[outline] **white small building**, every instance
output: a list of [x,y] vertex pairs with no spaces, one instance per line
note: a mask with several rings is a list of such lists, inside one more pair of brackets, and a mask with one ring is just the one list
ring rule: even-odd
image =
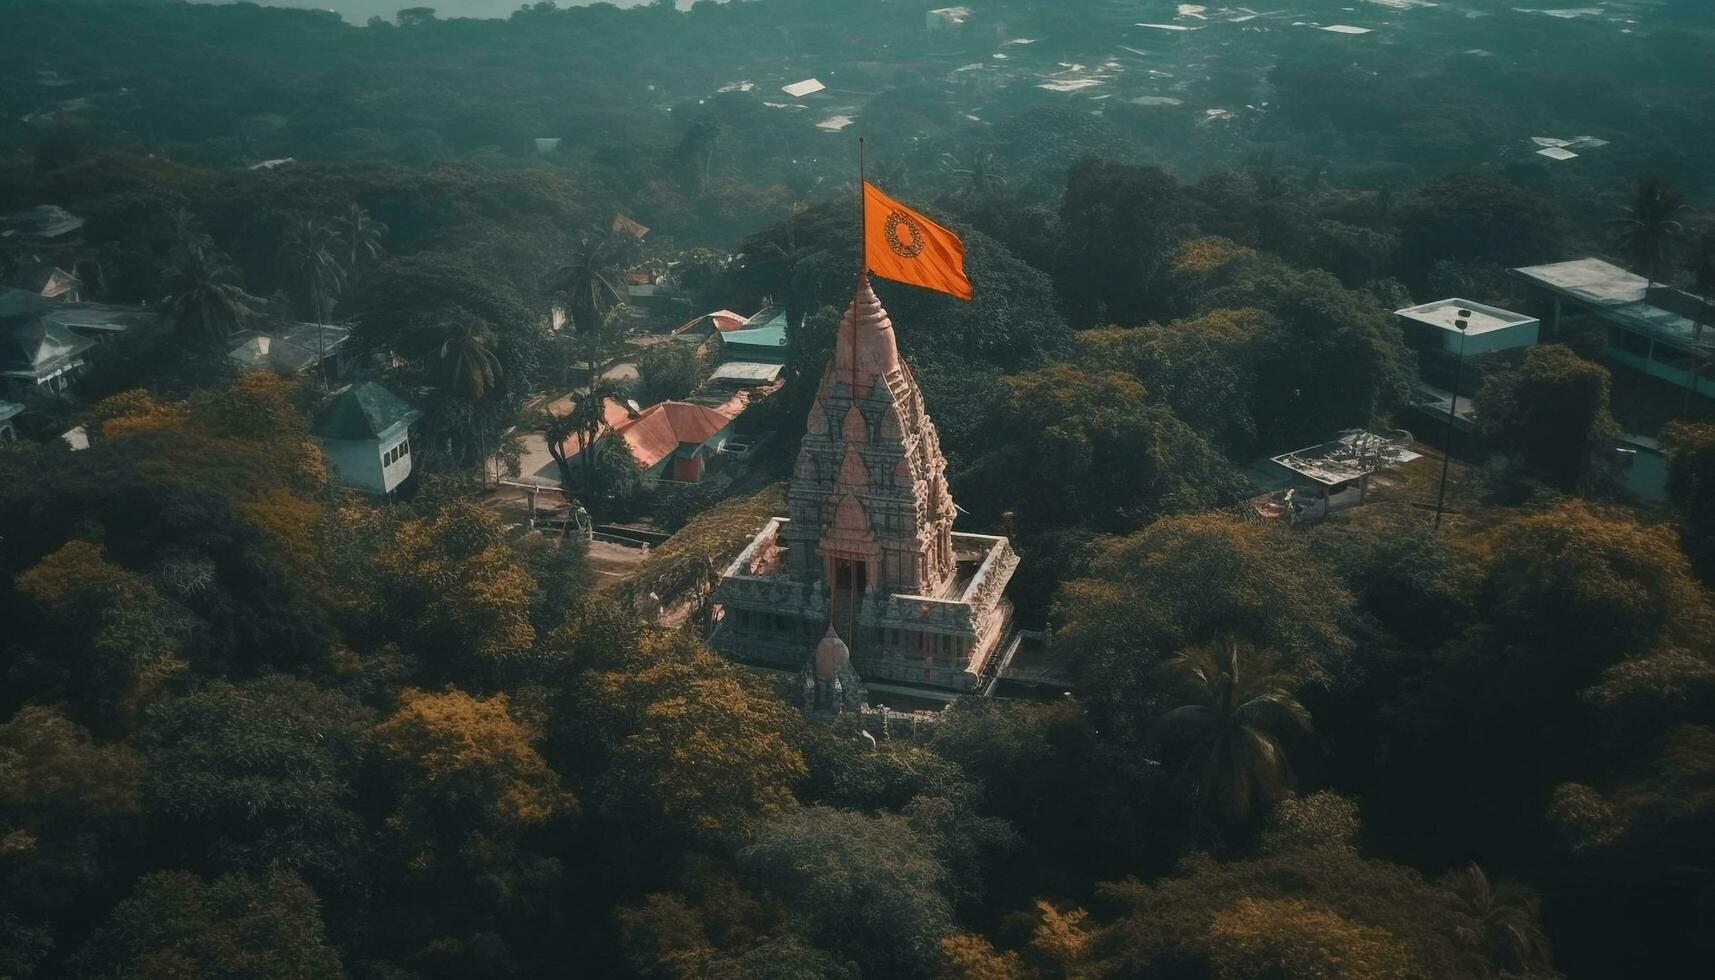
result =
[[[1450,298],[1395,311],[1415,349],[1439,349],[1455,355],[1459,353],[1463,334],[1464,353],[1468,356],[1498,351],[1531,347],[1537,343],[1540,323],[1537,319],[1502,309],[1458,298]],[[1457,325],[1462,320],[1467,325],[1462,332]]]
[[312,431],[328,463],[335,481],[377,496],[393,493],[412,473],[409,428],[422,414],[373,381],[344,386],[333,393],[317,412]]

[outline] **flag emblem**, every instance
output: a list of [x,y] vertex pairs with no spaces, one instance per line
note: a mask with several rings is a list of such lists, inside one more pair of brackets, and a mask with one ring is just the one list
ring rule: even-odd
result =
[[[890,249],[900,256],[906,258],[916,258],[923,250],[926,243],[920,227],[908,214],[895,210],[888,216],[885,227],[885,237]],[[902,227],[909,235],[909,240],[902,239],[900,232]]]

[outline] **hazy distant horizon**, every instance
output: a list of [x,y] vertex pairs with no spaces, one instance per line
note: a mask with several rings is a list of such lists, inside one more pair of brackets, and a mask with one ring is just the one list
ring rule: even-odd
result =
[[[251,0],[262,5],[333,10],[339,12],[349,23],[362,24],[376,16],[391,21],[398,10],[421,6],[433,7],[441,18],[506,18],[525,4],[525,0],[307,0]],[[600,0],[621,7],[640,6],[653,0]],[[560,6],[582,6],[599,0],[556,0]],[[229,3],[237,0],[192,0],[204,3]],[[689,0],[680,0],[680,6],[689,6]]]

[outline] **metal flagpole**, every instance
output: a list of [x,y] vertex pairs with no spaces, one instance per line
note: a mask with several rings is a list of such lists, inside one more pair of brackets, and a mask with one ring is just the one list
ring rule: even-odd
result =
[[[859,209],[860,267],[856,282],[851,312],[852,323],[850,353],[850,395],[853,407],[857,404],[858,346],[857,339],[859,314],[857,306],[867,271],[867,193],[865,173],[865,137],[859,136]],[[855,616],[858,597],[857,564],[848,559],[847,616],[847,638],[848,654],[855,657]]]
[[1469,324],[1466,318],[1471,315],[1470,311],[1460,309],[1454,326],[1460,331],[1460,342],[1450,401],[1444,444],[1444,456],[1435,508],[1434,529],[1438,530],[1442,521],[1445,493],[1452,449],[1458,397],[1458,386],[1462,372],[1462,365],[1465,343]]
[[859,174],[860,178],[858,190],[860,219],[859,226],[860,248],[860,267],[854,292],[853,309],[853,325],[851,347],[851,371],[850,384],[854,402],[856,398],[857,359],[857,315],[856,306],[867,271],[867,198],[865,172],[865,148],[864,137],[859,136]]

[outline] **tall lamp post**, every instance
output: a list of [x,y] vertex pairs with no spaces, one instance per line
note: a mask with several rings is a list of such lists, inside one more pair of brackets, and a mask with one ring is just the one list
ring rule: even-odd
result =
[[1442,519],[1445,494],[1450,463],[1458,396],[1458,385],[1461,379],[1464,348],[1469,324],[1468,319],[1472,314],[1471,310],[1459,309],[1454,324],[1460,334],[1458,357],[1452,386],[1443,451],[1443,464],[1435,509],[1434,528],[1438,530]]

